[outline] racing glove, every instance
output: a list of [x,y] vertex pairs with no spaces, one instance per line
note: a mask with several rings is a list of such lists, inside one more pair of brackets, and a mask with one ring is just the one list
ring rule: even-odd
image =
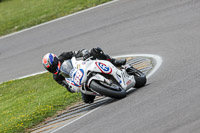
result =
[[90,51],[88,51],[84,49],[78,51],[74,51],[73,55],[77,58],[82,57],[83,57],[84,61],[85,60],[91,56],[89,52]]
[[90,55],[89,51],[88,51],[84,49],[78,51],[74,51],[74,55],[76,58],[83,57],[84,61],[85,60],[90,57]]
[[73,52],[73,56],[77,58],[82,57],[82,51],[80,49],[79,51],[75,51]]

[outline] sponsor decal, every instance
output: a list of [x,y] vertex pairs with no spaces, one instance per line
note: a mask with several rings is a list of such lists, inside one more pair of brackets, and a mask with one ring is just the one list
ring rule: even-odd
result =
[[66,78],[67,83],[72,85],[75,86],[76,86],[72,80],[70,79],[72,78]]
[[77,64],[77,69],[80,69],[80,64]]
[[127,87],[131,82],[131,80],[130,80],[126,82]]
[[122,82],[120,78],[121,76],[116,73],[116,76],[119,81],[120,85]]
[[66,81],[72,85],[74,86],[81,87],[81,83],[84,75],[84,73],[83,69],[79,69],[78,71],[76,68],[76,71],[75,73],[73,70],[74,73],[72,76],[72,78],[66,78]]
[[82,65],[85,65],[87,63],[84,61],[83,60]]
[[102,73],[110,74],[112,72],[112,68],[100,62],[95,62],[95,63]]
[[74,82],[75,86],[81,87],[79,86],[81,86],[81,82],[83,78],[84,74],[84,73],[83,69],[80,69],[76,71],[72,77],[72,81]]

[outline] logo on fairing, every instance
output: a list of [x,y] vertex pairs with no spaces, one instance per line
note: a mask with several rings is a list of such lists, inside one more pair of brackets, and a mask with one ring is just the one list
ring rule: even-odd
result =
[[84,74],[84,73],[83,69],[80,69],[76,71],[72,76],[72,80],[75,85],[76,86],[80,87],[81,85]]
[[66,78],[67,83],[71,84],[72,85],[77,87],[81,87],[82,81],[84,74],[84,70],[82,69],[76,69],[72,70],[71,74],[71,78]]
[[110,74],[112,72],[112,68],[108,66],[107,66],[104,64],[100,62],[97,62],[95,63],[102,73]]
[[132,80],[130,80],[129,81],[128,80],[126,84],[127,86],[130,85],[131,81]]

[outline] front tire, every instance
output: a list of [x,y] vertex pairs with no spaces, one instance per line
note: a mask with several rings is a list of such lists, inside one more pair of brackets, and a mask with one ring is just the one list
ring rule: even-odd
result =
[[138,70],[133,67],[131,67],[126,70],[129,75],[134,75],[134,76],[136,83],[134,87],[137,88],[139,88],[145,86],[145,85],[147,81],[146,75],[139,70]]
[[100,81],[93,80],[92,82],[91,80],[90,87],[90,88],[96,92],[97,92],[102,95],[117,99],[120,99],[126,97],[126,92],[123,88],[119,86],[114,84],[115,85],[109,86],[111,85],[107,85],[104,83],[98,82]]
[[140,77],[134,76],[136,82],[135,87],[135,88],[139,88],[145,86],[147,80],[145,75],[145,77]]

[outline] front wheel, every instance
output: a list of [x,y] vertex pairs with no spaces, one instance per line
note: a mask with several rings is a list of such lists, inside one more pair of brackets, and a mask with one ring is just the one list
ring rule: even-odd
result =
[[136,82],[135,87],[135,88],[139,88],[145,86],[147,80],[146,77],[147,76],[141,77],[134,76]]
[[92,82],[91,80],[90,87],[90,88],[96,92],[97,92],[102,95],[117,99],[120,99],[126,97],[126,91],[121,87],[115,84],[109,85],[103,82],[94,80]]
[[139,70],[135,69],[137,68],[131,67],[126,70],[129,75],[134,75],[134,76],[136,83],[134,87],[137,88],[139,88],[145,86],[145,85],[147,81],[146,75]]

